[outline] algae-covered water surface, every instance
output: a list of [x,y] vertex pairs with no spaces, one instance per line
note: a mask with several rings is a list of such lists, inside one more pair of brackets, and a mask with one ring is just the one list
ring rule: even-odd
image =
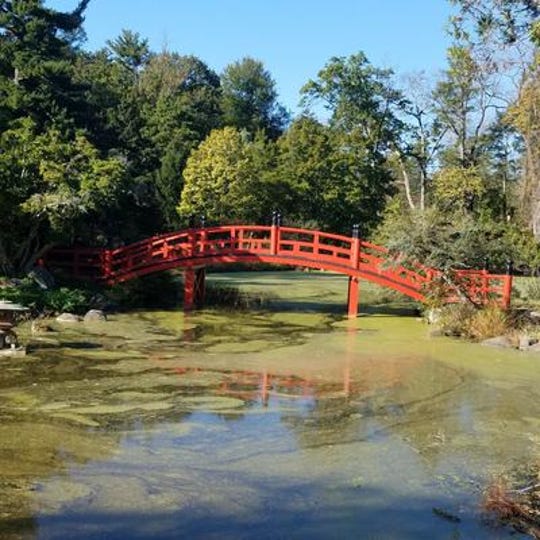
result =
[[343,319],[346,279],[330,274],[279,272],[218,274],[213,279],[265,294],[273,299],[263,311],[202,310],[185,316],[181,310],[111,315],[106,323],[55,326],[55,331],[36,337],[22,335],[31,352],[26,358],[0,359],[0,539],[244,538],[516,538],[512,531],[491,525],[480,512],[481,493],[488,482],[518,464],[537,460],[540,448],[540,357],[442,338],[429,338],[429,328],[401,309],[378,309],[365,294],[366,311],[354,321]]

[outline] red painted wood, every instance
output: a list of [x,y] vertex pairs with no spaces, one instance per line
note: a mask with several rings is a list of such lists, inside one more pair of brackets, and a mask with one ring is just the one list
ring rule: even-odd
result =
[[350,276],[348,282],[348,302],[347,313],[349,318],[356,318],[358,314],[359,287],[359,281],[358,277]]
[[184,310],[190,310],[194,308],[195,302],[195,270],[191,267],[189,267],[184,270]]
[[[145,275],[174,268],[185,269],[188,286],[186,301],[189,306],[197,301],[195,292],[191,293],[191,272],[198,267],[242,262],[249,263],[271,263],[293,266],[300,266],[337,272],[357,279],[365,279],[396,290],[419,301],[424,301],[426,286],[441,276],[441,272],[418,263],[405,261],[392,254],[384,247],[351,237],[318,231],[278,226],[235,225],[185,230],[162,234],[125,246],[110,250],[97,248],[57,248],[50,251],[44,257],[47,266],[78,278],[96,280],[111,284],[122,282]],[[480,303],[496,301],[506,308],[510,305],[512,277],[492,274],[481,270],[460,270],[455,273],[456,278],[463,284],[471,300]],[[449,299],[457,298],[456,291],[449,291]],[[353,301],[349,295],[348,312]]]

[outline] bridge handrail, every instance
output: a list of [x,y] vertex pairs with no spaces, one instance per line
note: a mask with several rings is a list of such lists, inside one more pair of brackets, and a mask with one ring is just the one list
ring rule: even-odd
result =
[[[59,247],[48,254],[48,261],[59,268],[72,271],[76,277],[89,277],[113,283],[139,275],[177,266],[189,266],[197,263],[208,264],[221,261],[220,257],[234,257],[238,260],[265,260],[300,266],[304,263],[311,267],[332,270],[370,280],[392,287],[418,299],[424,298],[426,285],[443,275],[441,271],[414,261],[404,260],[392,254],[388,248],[355,237],[315,230],[281,226],[232,224],[199,228],[191,228],[159,234],[127,245],[113,248]],[[491,296],[502,297],[506,306],[509,302],[511,282],[506,276],[490,273],[485,270],[456,270],[455,275],[465,283],[471,297],[486,299]]]

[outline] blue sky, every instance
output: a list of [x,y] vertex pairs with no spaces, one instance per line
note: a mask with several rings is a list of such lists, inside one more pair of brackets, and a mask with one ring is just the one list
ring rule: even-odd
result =
[[[123,28],[134,30],[149,40],[152,49],[158,51],[164,48],[184,54],[195,54],[219,73],[228,63],[249,56],[262,60],[276,81],[281,103],[295,112],[300,87],[317,73],[332,56],[346,56],[363,50],[371,62],[378,67],[392,67],[398,74],[423,70],[432,74],[444,68],[447,42],[444,30],[451,9],[447,0],[165,0],[91,0],[87,10],[85,27],[88,37],[86,48],[93,50],[104,46],[107,40],[116,37]],[[77,0],[47,0],[46,4],[57,9],[70,10],[77,4]]]

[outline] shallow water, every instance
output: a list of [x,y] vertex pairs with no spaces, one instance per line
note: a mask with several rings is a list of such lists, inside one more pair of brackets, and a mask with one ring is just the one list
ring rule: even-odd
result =
[[404,310],[375,307],[368,288],[363,291],[368,313],[351,322],[343,318],[346,280],[329,274],[279,272],[215,275],[213,280],[232,282],[250,291],[260,291],[274,299],[267,311],[237,312],[210,309],[186,316],[181,312],[144,312],[112,316],[107,323],[67,325],[38,338],[26,336],[32,354],[23,359],[0,359],[0,539],[177,538],[511,538],[520,537],[486,523],[478,508],[485,483],[517,464],[538,458],[540,439],[540,356],[492,349],[444,338],[429,338],[428,328]]

